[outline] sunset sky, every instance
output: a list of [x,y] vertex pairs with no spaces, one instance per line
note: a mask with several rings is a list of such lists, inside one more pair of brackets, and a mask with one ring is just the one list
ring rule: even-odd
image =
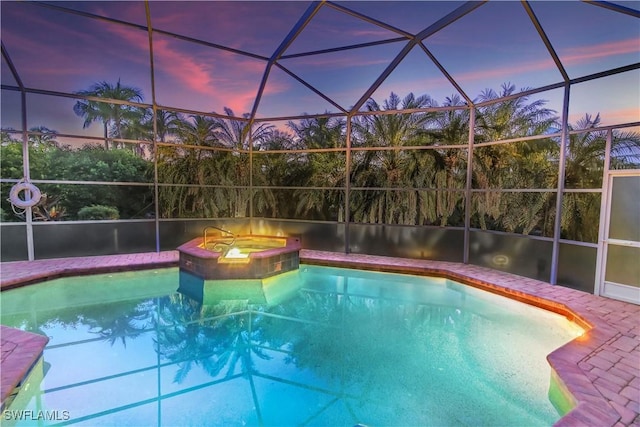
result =
[[[283,2],[151,1],[150,10],[153,32],[153,56],[157,104],[191,110],[222,113],[227,106],[238,116],[251,112],[269,59],[309,6],[310,2],[296,1]],[[1,39],[25,87],[73,94],[101,81],[136,87],[144,93],[144,103],[152,103],[149,38],[145,29],[88,18],[29,3],[2,1]],[[335,3],[392,26],[385,29],[324,4],[312,21],[287,48],[278,64],[326,95],[346,111],[352,107],[405,46],[408,39],[367,47],[307,56],[295,54],[402,37],[404,33],[417,34],[465,2],[373,2],[358,1]],[[499,92],[501,84],[511,82],[518,89],[539,87],[563,81],[562,77],[520,2],[510,1],[491,1],[424,40],[424,44],[469,97],[475,100],[487,87]],[[530,4],[571,79],[640,62],[640,2],[614,2],[636,10],[634,16],[575,1],[535,1]],[[640,71],[636,69],[601,80],[574,85],[571,92],[570,120],[600,112],[605,125],[640,121]],[[411,92],[417,95],[428,94],[440,103],[457,92],[420,47],[415,47],[372,95],[380,103],[393,91],[402,97]],[[271,70],[257,112],[259,118],[341,111],[275,65]],[[27,98],[28,127],[44,125],[63,133],[94,134],[99,126],[82,131],[82,120],[72,113],[74,100],[31,94]],[[114,2],[47,2],[55,5],[146,26],[145,7],[142,1]],[[2,90],[2,127],[20,129],[19,93]],[[549,101],[549,107],[561,111],[562,88],[536,96]],[[4,57],[2,61],[2,85],[16,86]],[[233,49],[225,50],[173,37],[168,32]]]

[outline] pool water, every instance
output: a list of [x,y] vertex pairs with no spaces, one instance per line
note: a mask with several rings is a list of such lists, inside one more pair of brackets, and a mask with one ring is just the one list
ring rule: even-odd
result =
[[[269,283],[279,296],[257,305],[248,298],[234,299],[227,293],[177,291],[179,272],[176,268],[140,272],[65,278],[1,293],[2,324],[48,335],[51,339],[44,352],[43,375],[30,383],[10,410],[68,411],[69,419],[50,421],[50,425],[175,426],[199,425],[350,426],[359,423],[374,426],[551,426],[560,416],[548,398],[550,371],[545,355],[577,336],[580,328],[561,316],[444,279],[303,265],[297,274],[284,276],[281,283]],[[44,425],[48,422],[23,420],[2,425]]]

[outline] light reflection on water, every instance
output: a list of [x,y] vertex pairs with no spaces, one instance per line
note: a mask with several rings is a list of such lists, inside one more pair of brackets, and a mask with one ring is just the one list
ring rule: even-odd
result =
[[241,300],[208,284],[198,292],[178,292],[178,269],[67,278],[2,293],[2,323],[51,336],[44,354],[44,380],[30,387],[24,409],[69,410],[72,422],[88,425],[334,425],[552,425],[559,417],[547,397],[550,373],[545,355],[576,336],[576,326],[561,316],[443,279],[302,265],[298,273],[266,285],[278,290],[279,304],[260,303],[243,293]]

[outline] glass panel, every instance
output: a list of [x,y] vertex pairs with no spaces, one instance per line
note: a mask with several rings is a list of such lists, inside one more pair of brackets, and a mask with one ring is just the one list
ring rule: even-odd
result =
[[[605,126],[636,122],[640,121],[639,107],[640,91],[640,70],[636,69],[631,71],[571,85],[569,108],[569,121],[574,129],[586,129],[590,127]],[[639,59],[638,54],[635,61]]]
[[579,290],[593,294],[595,283],[595,272],[597,260],[597,248],[560,243],[558,266],[557,282],[559,285]]
[[[555,66],[532,22],[519,2],[488,2],[425,40],[425,44],[470,97],[474,98],[487,89],[499,90],[501,85],[509,82],[518,88],[531,87],[535,88],[562,81],[562,76]],[[491,23],[491,30],[487,31],[487,24]]]
[[314,55],[280,60],[279,64],[286,68],[311,85],[322,92],[345,109],[352,107],[362,96],[367,89],[371,86],[402,48],[405,43],[393,43],[382,45]]
[[101,142],[86,143],[79,149],[74,149],[69,146],[60,146],[55,139],[47,140],[47,135],[31,135],[30,156],[30,173],[32,179],[83,181],[128,182],[153,182],[153,163],[142,156],[146,147],[139,144],[119,144],[123,148],[110,149],[106,150]]
[[388,256],[418,259],[425,259],[455,262],[462,262],[462,249],[464,245],[464,232],[460,230],[430,227],[412,227],[365,224],[351,224],[349,228],[350,236],[350,252],[355,253]]
[[131,185],[87,184],[38,184],[42,194],[41,202],[33,208],[34,220],[39,221],[92,220],[137,219],[152,217],[154,212],[153,201],[153,187],[144,185],[136,186]]
[[164,185],[159,187],[159,209],[161,218],[225,218],[244,217],[249,215],[250,192],[247,188],[224,187],[194,186],[185,185],[181,186],[174,186]]
[[21,96],[20,92],[5,90],[1,90],[0,107],[0,118],[2,130],[8,130],[12,129],[17,130],[22,130]]
[[475,231],[470,232],[470,249],[469,260],[470,264],[478,265],[548,282],[550,278],[551,260],[553,242],[515,235],[505,235]]
[[559,149],[557,142],[552,139],[538,139],[527,141],[483,146],[474,148],[473,179],[474,188],[519,189],[535,189],[556,188],[558,179]]
[[[424,95],[429,96],[429,106],[443,105],[447,103],[447,98],[452,99],[456,97],[461,98],[461,95],[419,46],[415,46],[374,93],[372,97],[376,102],[381,103],[393,93],[398,94],[401,98],[411,93],[418,97]],[[367,110],[368,102],[360,108],[361,112]]]
[[532,2],[531,6],[555,49],[570,77],[574,78],[637,62],[640,51],[640,47],[637,42],[640,37],[640,29],[636,17],[623,14],[595,5],[579,2]]
[[151,21],[154,28],[180,34],[200,40],[226,46],[267,57],[272,55],[293,26],[309,6],[309,2],[278,2],[276,7],[273,2],[251,2],[247,1],[219,2],[166,2],[150,2]]
[[601,201],[601,193],[564,193],[563,200],[561,226],[561,238],[564,239],[586,242],[597,243],[599,228]]
[[609,234],[608,238],[615,239],[626,240],[640,242],[640,206],[638,202],[638,195],[640,195],[640,176],[622,176],[613,178],[613,184],[611,190],[611,210]]
[[[8,2],[2,6],[2,39],[23,82],[27,87],[71,93],[86,89],[97,82],[108,82],[114,85],[118,82],[117,78],[122,75],[122,70],[126,70],[126,75],[122,82],[123,86],[139,88],[142,94],[151,95],[148,34],[138,29],[101,20],[91,19],[39,6],[35,3],[21,2]],[[141,5],[132,5],[125,3],[119,7],[140,9]],[[109,6],[110,11],[118,7]]]
[[228,110],[229,115],[239,117],[252,111],[259,85],[266,68],[266,62],[249,57],[154,33],[154,62],[157,103],[196,111],[224,113]]
[[553,237],[553,227],[555,212],[555,194],[550,192],[507,192],[488,191],[480,193],[473,193],[472,198],[472,206],[471,227],[486,230],[502,231],[511,233],[526,234],[549,237]]
[[5,225],[0,226],[0,257],[1,262],[19,261],[28,260],[27,240],[26,231],[26,226],[17,224]]
[[609,244],[607,247],[607,257],[605,281],[637,287],[640,287],[640,264],[638,261],[640,258],[640,248],[620,246]]
[[254,200],[254,216],[268,218],[308,220],[337,221],[344,222],[344,190],[292,189],[261,189],[255,191]]
[[324,6],[316,13],[311,22],[307,25],[286,50],[285,55],[290,55],[305,52],[309,52],[389,39],[396,38],[398,34],[347,14],[330,7]]
[[98,223],[68,224],[70,223],[40,224],[34,225],[34,251],[36,259],[41,259],[86,256],[94,256],[114,254],[150,252],[155,250],[155,226],[154,221],[135,221],[137,222]]
[[465,2],[459,1],[431,1],[427,2],[413,1],[394,1],[390,2],[384,1],[344,1],[336,3],[370,17],[390,24],[397,28],[412,34],[416,34],[428,27],[444,16],[463,4]]
[[401,190],[351,190],[351,222],[412,225],[464,226],[464,191],[423,191],[417,190],[413,191]]
[[[561,91],[548,91],[528,96],[518,97],[481,107],[476,110],[476,131],[474,143],[488,142],[558,132],[559,112],[562,104]],[[497,91],[484,91],[477,101],[486,101],[498,99],[516,93],[516,85],[506,84]],[[559,109],[554,111],[551,106]]]

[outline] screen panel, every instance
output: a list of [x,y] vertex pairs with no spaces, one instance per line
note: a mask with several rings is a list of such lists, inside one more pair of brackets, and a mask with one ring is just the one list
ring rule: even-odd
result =
[[522,236],[478,231],[470,231],[470,246],[469,263],[503,271],[548,282],[550,278],[552,249],[553,244],[551,240],[534,239],[526,236]]

